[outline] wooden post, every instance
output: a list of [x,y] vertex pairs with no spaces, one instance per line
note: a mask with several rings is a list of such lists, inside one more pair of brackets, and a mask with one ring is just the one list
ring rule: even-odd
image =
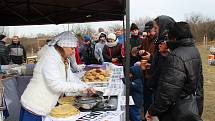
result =
[[205,38],[206,43],[205,41],[206,47],[207,49],[208,47],[208,38],[206,33]]
[[203,37],[203,44],[205,48],[205,34]]

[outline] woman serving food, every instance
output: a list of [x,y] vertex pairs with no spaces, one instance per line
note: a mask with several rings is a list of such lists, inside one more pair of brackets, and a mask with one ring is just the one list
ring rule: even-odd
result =
[[45,51],[42,54],[35,67],[32,79],[31,80],[21,97],[21,103],[22,105],[20,113],[20,121],[42,121],[42,116],[46,116],[50,113],[51,109],[55,107],[60,96],[65,93],[72,93],[77,94],[77,92],[88,93],[95,93],[95,90],[89,87],[72,73],[69,66],[68,57],[74,54],[75,48],[77,45],[77,39],[74,35],[69,32],[63,32],[54,38],[49,44]]

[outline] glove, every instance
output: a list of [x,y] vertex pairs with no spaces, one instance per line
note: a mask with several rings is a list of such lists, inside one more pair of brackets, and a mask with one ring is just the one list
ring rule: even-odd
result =
[[141,62],[140,64],[140,61],[137,62],[133,65],[136,66],[140,66]]

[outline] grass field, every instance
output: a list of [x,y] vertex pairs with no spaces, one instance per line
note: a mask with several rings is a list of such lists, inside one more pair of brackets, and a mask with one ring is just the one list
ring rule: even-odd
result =
[[[208,58],[209,50],[206,48],[202,46],[198,45],[199,50],[201,54],[203,65],[204,82],[204,94],[205,98],[204,105],[204,110],[203,117],[204,121],[215,121],[215,66],[209,66],[207,58]],[[215,46],[215,41],[214,43],[211,43],[209,44]]]

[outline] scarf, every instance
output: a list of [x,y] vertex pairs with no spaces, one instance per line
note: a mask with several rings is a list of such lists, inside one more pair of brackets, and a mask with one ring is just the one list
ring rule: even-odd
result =
[[109,47],[113,47],[117,45],[118,44],[115,40],[115,42],[108,42],[105,44]]

